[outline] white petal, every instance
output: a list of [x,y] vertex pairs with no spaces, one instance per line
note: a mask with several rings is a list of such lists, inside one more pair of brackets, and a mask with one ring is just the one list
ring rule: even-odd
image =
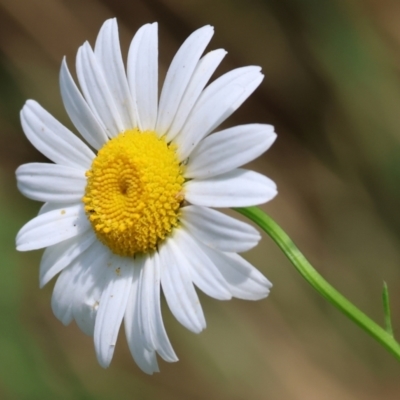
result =
[[79,90],[72,77],[68,69],[65,58],[64,57],[60,71],[60,88],[63,101],[66,110],[71,120],[77,129],[88,143],[97,150],[101,148],[108,140],[105,128],[101,120],[93,112]]
[[213,134],[201,141],[191,154],[185,170],[185,177],[202,179],[222,174],[228,172],[245,164],[255,159],[267,150],[277,138],[273,126],[264,124],[250,124],[233,127]]
[[170,142],[179,132],[182,128],[193,107],[210,78],[224,57],[228,53],[222,49],[218,49],[208,53],[199,61],[182,98],[175,116],[166,136],[167,142]]
[[152,324],[152,314],[149,314],[148,305],[149,300],[144,297],[145,296],[143,288],[144,284],[143,278],[145,266],[148,257],[141,257],[144,259],[137,262],[144,265],[140,267],[140,273],[138,286],[137,291],[137,322],[139,329],[141,337],[141,342],[145,348],[149,351],[155,351],[155,346],[153,342],[153,338],[151,326]]
[[102,367],[107,368],[111,361],[114,352],[118,334],[120,327],[127,305],[132,285],[133,269],[132,260],[127,257],[120,257],[113,254],[109,261],[106,280],[107,282],[101,297],[96,319],[94,333],[94,342],[98,361]]
[[90,246],[91,246],[96,239],[96,237],[91,229],[89,229],[81,235],[66,240],[60,243],[47,247],[43,254],[40,265],[40,274],[39,272],[40,287],[42,287],[50,281],[55,275],[68,266],[81,254]]
[[169,307],[176,319],[183,325],[192,332],[199,333],[206,327],[206,323],[201,305],[193,285],[191,276],[187,266],[186,260],[180,257],[181,253],[173,237],[171,237],[161,245],[159,251],[161,267],[161,281],[164,294]]
[[257,245],[261,237],[258,231],[250,225],[212,209],[206,207],[192,206],[188,206],[181,209],[182,214],[181,223],[191,234],[208,246],[222,251],[233,252],[242,252],[250,249]]
[[69,166],[86,170],[90,168],[92,161],[96,155],[76,136],[53,117],[37,103],[32,100],[28,100],[21,111],[21,123],[26,136],[33,145],[44,155],[52,161],[58,164]]
[[225,253],[214,250],[204,245],[201,245],[202,249],[214,263],[226,280],[232,294],[235,297],[248,300],[258,300],[266,297],[269,293],[272,284],[255,268],[248,262],[236,253]]
[[122,58],[119,40],[117,21],[113,18],[105,21],[98,35],[95,46],[95,54],[104,72],[104,76],[120,114],[125,129],[131,129],[136,126],[134,117],[132,97],[130,93],[126,75]]
[[208,295],[219,300],[230,300],[232,296],[224,278],[214,264],[198,244],[198,242],[184,229],[180,229],[175,231],[174,239],[179,244],[178,249],[180,252],[179,257],[185,261],[186,267],[190,272],[191,278],[195,284],[201,290]]
[[124,318],[126,335],[130,351],[134,359],[140,368],[147,374],[152,374],[159,371],[155,350],[151,351],[146,349],[141,326],[142,321],[141,321],[139,308],[140,306],[140,292],[139,287],[141,284],[140,278],[145,258],[143,257],[139,257],[135,261],[134,274],[132,282],[132,287]]
[[245,67],[230,71],[213,82],[204,90],[191,112],[185,124],[175,140],[178,145],[178,152],[180,160],[186,159],[199,142],[227,118],[238,108],[257,87],[261,83],[263,76],[260,72],[260,67]]
[[105,78],[102,70],[98,63],[93,51],[88,42],[85,42],[78,50],[76,62],[76,69],[79,82],[83,93],[88,103],[92,110],[96,115],[98,119],[102,121],[109,137],[114,137],[125,129],[124,125]]
[[82,271],[82,267],[79,261],[79,256],[76,261],[68,267],[63,270],[57,280],[53,292],[51,302],[51,306],[54,314],[64,325],[68,325],[73,320],[72,311],[73,297],[75,288],[76,278]]
[[80,329],[86,334],[92,336],[94,333],[95,322],[98,308],[101,299],[102,293],[109,277],[107,264],[111,254],[109,249],[97,240],[85,253],[81,258],[81,262],[84,266],[84,270],[76,279],[74,295],[72,307],[72,313],[75,320]]
[[212,37],[214,32],[213,26],[204,26],[191,34],[180,47],[173,59],[167,73],[160,97],[159,107],[159,111],[156,128],[157,133],[161,136],[165,134],[171,125],[179,106],[185,91],[190,81],[197,64],[201,56]]
[[83,197],[86,184],[86,179],[84,170],[56,164],[34,163],[26,164],[19,167],[16,172],[18,187],[22,194],[31,199],[46,202],[79,202]]
[[41,207],[38,213],[38,215],[40,215],[51,211],[58,210],[59,210],[60,213],[63,209],[76,205],[76,202],[68,203],[53,203],[45,202]]
[[185,199],[195,205],[210,207],[244,207],[262,204],[274,198],[277,192],[275,183],[265,176],[255,172],[242,169],[237,169],[208,179],[200,180],[195,179],[185,183]]
[[158,87],[158,52],[157,23],[144,25],[138,30],[133,39],[130,46],[128,56],[127,71],[128,81],[132,95],[135,108],[137,113],[136,120],[140,130],[144,131],[149,130],[154,130],[157,117]]
[[34,218],[24,225],[18,233],[16,239],[18,251],[26,251],[38,249],[46,247],[76,236],[86,231],[90,225],[83,208],[83,204],[79,204],[62,210],[55,210],[40,215]]
[[151,256],[147,256],[145,264],[141,272],[140,297],[138,300],[140,304],[139,314],[142,321],[141,325],[143,330],[143,338],[147,349],[151,351],[155,349],[165,361],[172,362],[179,361],[173,349],[166,333],[162,318],[160,304],[160,263],[157,251]]

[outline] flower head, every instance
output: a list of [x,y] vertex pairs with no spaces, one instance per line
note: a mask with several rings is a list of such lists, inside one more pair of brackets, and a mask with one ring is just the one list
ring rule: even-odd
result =
[[202,55],[213,34],[213,27],[205,26],[192,33],[179,49],[170,66],[158,100],[158,51],[156,23],[142,26],[133,38],[129,50],[126,73],[121,54],[116,19],[105,21],[93,50],[87,42],[78,49],[76,67],[80,90],[75,83],[64,60],[59,74],[62,98],[69,117],[87,144],[58,122],[36,102],[28,100],[21,112],[22,127],[30,142],[54,163],[34,163],[22,165],[17,171],[18,187],[25,196],[44,203],[38,215],[21,229],[17,237],[17,250],[24,251],[46,248],[40,266],[40,286],[44,285],[60,272],[53,291],[52,307],[56,316],[67,326],[73,319],[86,334],[93,335],[97,359],[104,368],[111,362],[122,319],[131,352],[139,367],[148,374],[158,370],[156,353],[169,362],[178,360],[164,329],[160,306],[160,287],[173,314],[188,330],[198,333],[206,327],[205,319],[194,286],[216,299],[225,300],[235,297],[256,300],[267,296],[271,285],[267,279],[237,253],[248,250],[258,243],[260,235],[254,228],[209,207],[243,207],[265,203],[276,195],[276,184],[259,173],[239,168],[268,149],[276,137],[272,126],[260,124],[244,125],[214,132],[217,127],[240,106],[262,81],[261,68],[252,66],[232,70],[205,86],[226,53],[221,49]]

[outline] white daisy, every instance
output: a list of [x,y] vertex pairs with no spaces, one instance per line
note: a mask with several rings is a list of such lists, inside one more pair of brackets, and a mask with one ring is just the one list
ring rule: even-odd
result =
[[169,363],[178,360],[166,334],[160,310],[160,285],[172,313],[180,323],[197,334],[207,326],[194,285],[216,299],[227,300],[233,297],[255,300],[267,297],[271,284],[265,277],[237,253],[249,250],[258,243],[260,236],[255,228],[208,207],[245,207],[267,202],[276,195],[276,185],[263,175],[239,167],[257,157],[269,148],[276,137],[272,126],[263,124],[242,125],[209,134],[238,108],[264,79],[259,67],[251,66],[234,69],[205,86],[227,52],[219,48],[201,57],[213,34],[213,27],[206,26],[195,31],[182,45],[171,63],[158,100],[158,48],[156,23],[144,25],[138,31],[130,44],[126,73],[121,55],[116,19],[104,22],[93,49],[86,41],[77,51],[76,68],[80,91],[76,85],[64,60],[61,67],[60,82],[62,98],[69,117],[88,145],[66,128],[34,101],[28,100],[21,112],[22,127],[29,141],[55,164],[35,163],[22,165],[17,171],[18,187],[25,196],[45,203],[38,214],[19,231],[17,238],[17,250],[24,251],[46,248],[40,266],[40,286],[44,285],[59,272],[52,298],[52,307],[55,315],[67,326],[73,319],[86,334],[93,335],[98,362],[104,367],[110,365],[122,319],[132,355],[141,369],[150,374],[158,370],[156,352]]

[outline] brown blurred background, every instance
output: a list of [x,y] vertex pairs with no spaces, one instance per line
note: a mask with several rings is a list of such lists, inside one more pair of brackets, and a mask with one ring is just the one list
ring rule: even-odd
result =
[[263,67],[265,78],[259,89],[225,125],[255,122],[275,124],[279,137],[273,148],[251,166],[278,182],[279,197],[262,207],[281,224],[315,266],[337,288],[380,324],[383,320],[381,292],[384,279],[389,285],[395,329],[400,327],[400,3],[395,0],[185,0],[0,0],[0,248],[1,252],[0,307],[0,399],[172,399],[367,400],[400,398],[400,363],[311,289],[267,237],[246,257],[275,284],[269,298],[255,303],[242,301],[218,302],[200,294],[208,325],[206,331],[196,336],[177,324],[163,303],[166,327],[180,360],[176,365],[160,361],[161,373],[148,377],[137,368],[128,351],[122,329],[112,366],[106,371],[97,364],[92,341],[73,324],[66,328],[51,314],[50,301],[53,282],[38,290],[38,269],[41,252],[16,254],[13,240],[18,229],[38,211],[39,204],[23,198],[16,190],[14,172],[18,164],[45,160],[25,139],[19,121],[19,111],[26,99],[33,98],[71,128],[59,95],[58,72],[64,54],[73,70],[77,47],[88,39],[92,44],[104,19],[117,16],[124,55],[135,31],[144,23],[159,21],[161,76],[179,46],[193,30],[208,23],[215,26],[216,33],[209,49],[224,47],[229,53],[216,75],[238,66],[253,64]]

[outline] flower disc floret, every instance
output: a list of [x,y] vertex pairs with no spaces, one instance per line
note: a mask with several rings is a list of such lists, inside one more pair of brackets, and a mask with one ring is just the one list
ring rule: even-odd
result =
[[183,200],[182,187],[184,180],[181,166],[176,156],[175,147],[167,144],[163,138],[157,137],[156,133],[151,131],[141,132],[136,129],[123,131],[116,137],[108,141],[99,151],[93,162],[90,170],[86,172],[87,184],[83,201],[85,205],[85,210],[99,240],[106,245],[116,254],[123,256],[132,256],[138,253],[145,253],[155,249],[160,241],[164,240],[174,227],[178,226],[180,206]]

